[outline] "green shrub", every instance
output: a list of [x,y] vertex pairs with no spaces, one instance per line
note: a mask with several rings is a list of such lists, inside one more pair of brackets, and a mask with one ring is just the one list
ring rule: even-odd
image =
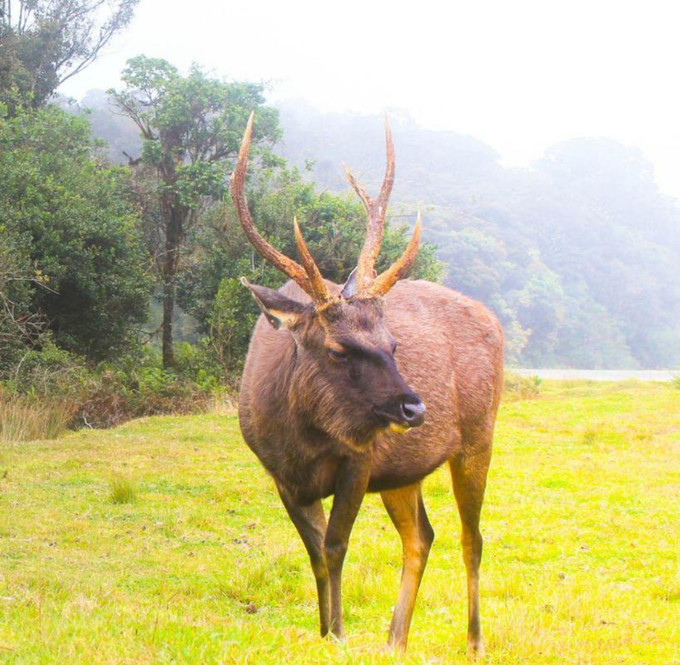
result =
[[91,384],[80,407],[82,419],[89,427],[108,428],[137,417],[167,413],[182,414],[197,413],[205,410],[212,402],[213,396],[211,391],[202,390],[196,383],[183,380],[174,373],[155,367],[141,369],[131,376],[119,371],[109,370],[98,376]]
[[58,348],[49,339],[42,349],[30,351],[0,379],[0,439],[5,440],[22,440],[53,437],[70,427],[108,428],[137,417],[168,413],[183,414],[203,412],[227,401],[230,391],[209,344],[196,345],[182,344],[177,346],[177,369],[172,371],[163,370],[160,351],[149,345],[139,347],[115,362],[89,366],[78,356]]
[[30,395],[36,398],[40,397],[73,396],[80,392],[86,381],[89,373],[83,360],[77,355],[64,350],[57,347],[49,336],[41,348],[28,351],[19,362],[5,373],[3,384],[6,392],[23,395]]

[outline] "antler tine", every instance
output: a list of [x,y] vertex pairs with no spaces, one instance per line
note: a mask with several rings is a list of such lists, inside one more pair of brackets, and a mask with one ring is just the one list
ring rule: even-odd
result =
[[383,223],[385,215],[388,201],[393,187],[395,172],[395,164],[394,145],[387,115],[385,121],[386,149],[386,170],[378,202],[379,207],[382,211]]
[[367,212],[368,219],[366,237],[357,265],[357,278],[358,292],[363,293],[369,291],[373,279],[375,263],[379,254],[383,236],[387,206],[394,180],[395,167],[394,146],[387,116],[385,122],[386,146],[386,169],[378,200],[372,200],[361,186],[348,171],[348,176],[350,183],[361,199]]
[[405,276],[413,264],[417,255],[422,227],[420,211],[419,210],[413,235],[407,247],[404,251],[400,258],[374,280],[368,291],[368,296],[381,296],[386,294],[394,285],[398,280]]
[[363,187],[356,179],[347,166],[345,169],[347,178],[349,183],[361,200],[368,216],[370,216],[371,212],[371,200],[369,196]]
[[296,242],[303,266],[308,276],[309,282],[314,292],[314,297],[317,302],[322,303],[328,302],[333,298],[326,284],[316,263],[310,253],[302,235],[299,224],[296,217],[294,217],[294,229]]
[[237,210],[240,223],[249,241],[262,257],[279,270],[295,281],[301,288],[313,298],[316,297],[315,290],[305,270],[298,263],[281,253],[267,242],[256,229],[249,210],[244,190],[247,165],[254,118],[254,111],[249,118],[240,149],[237,164],[231,176],[231,195]]

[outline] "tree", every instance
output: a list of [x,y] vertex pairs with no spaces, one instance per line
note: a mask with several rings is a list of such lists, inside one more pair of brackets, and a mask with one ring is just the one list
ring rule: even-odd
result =
[[129,24],[139,0],[0,0],[0,96],[13,110],[18,105],[41,107],[63,82],[82,71],[95,60],[111,38]]
[[182,250],[190,230],[196,224],[207,204],[223,197],[228,178],[250,112],[258,107],[254,136],[255,144],[278,138],[278,116],[274,109],[264,107],[263,85],[249,83],[228,83],[209,77],[195,64],[186,77],[167,61],[140,56],[130,60],[122,75],[125,89],[109,92],[120,111],[134,121],[141,132],[143,143],[141,159],[130,162],[142,168],[143,194],[148,239],[162,281],[163,301],[162,344],[164,368],[174,366],[173,335],[172,327],[177,277],[182,270]]
[[[14,320],[21,322],[44,320],[58,346],[95,360],[110,357],[127,345],[136,330],[146,319],[150,287],[148,258],[137,229],[138,219],[124,169],[108,167],[99,157],[99,148],[91,142],[89,126],[84,119],[71,116],[53,106],[35,111],[23,111],[12,119],[0,118],[0,240],[4,250],[0,256],[7,278],[0,277],[0,288],[7,302],[13,303]],[[36,335],[14,338],[29,348]]]
[[42,341],[46,323],[39,313],[30,310],[30,286],[46,283],[42,271],[32,270],[28,262],[23,260],[21,249],[10,235],[4,225],[0,225],[0,376],[19,363],[22,355]]

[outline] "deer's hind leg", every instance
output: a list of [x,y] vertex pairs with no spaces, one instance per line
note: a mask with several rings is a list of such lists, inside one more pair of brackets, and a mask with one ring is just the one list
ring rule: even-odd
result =
[[462,526],[461,537],[463,557],[467,575],[468,623],[467,646],[469,657],[482,656],[484,652],[480,615],[479,586],[479,571],[482,555],[483,540],[479,528],[480,517],[486,484],[486,480],[491,456],[491,432],[464,442],[463,451],[449,461],[454,490]]
[[401,538],[403,551],[403,565],[400,589],[389,632],[388,642],[389,646],[404,650],[406,646],[413,611],[418,591],[434,536],[434,532],[426,515],[421,492],[421,482],[402,488],[381,492],[381,497],[389,515]]

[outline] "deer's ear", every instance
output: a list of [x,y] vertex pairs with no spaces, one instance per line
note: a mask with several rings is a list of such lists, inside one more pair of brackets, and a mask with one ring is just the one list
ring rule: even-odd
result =
[[352,298],[356,295],[357,291],[357,268],[354,268],[350,274],[347,280],[342,289],[340,294],[343,299],[348,300]]
[[[351,299],[358,295],[358,286],[357,279],[358,267],[355,267],[350,274],[340,293],[341,297],[346,300]],[[372,278],[375,279],[377,275],[376,271],[373,268],[372,273]]]
[[241,278],[241,283],[248,288],[265,316],[270,324],[276,329],[283,327],[290,329],[294,329],[300,321],[302,315],[306,308],[305,305],[286,297],[277,291],[269,288],[250,284],[246,278]]

